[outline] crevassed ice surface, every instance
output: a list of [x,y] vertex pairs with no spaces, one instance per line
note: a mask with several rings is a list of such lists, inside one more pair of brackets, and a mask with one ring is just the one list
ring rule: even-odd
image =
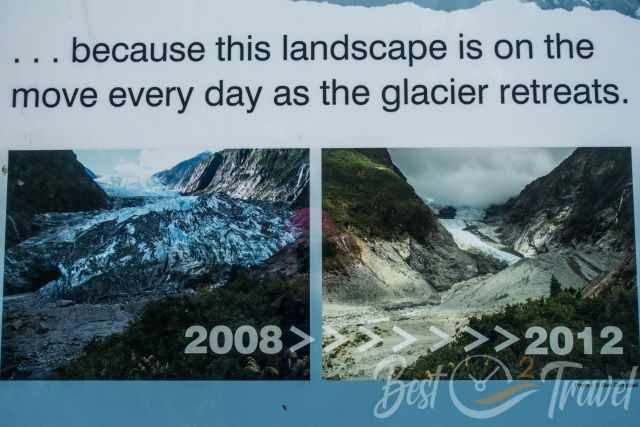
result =
[[157,289],[175,289],[195,280],[205,283],[214,283],[220,270],[230,266],[253,266],[267,259],[280,249],[295,240],[300,232],[290,223],[291,212],[288,208],[270,203],[242,201],[216,193],[203,196],[184,197],[177,195],[146,198],[140,205],[107,211],[42,215],[39,220],[46,230],[8,250],[6,257],[6,281],[14,286],[27,285],[42,271],[56,271],[60,276],[46,285],[41,291],[45,294],[67,294],[75,288],[96,286],[97,294],[127,293]]

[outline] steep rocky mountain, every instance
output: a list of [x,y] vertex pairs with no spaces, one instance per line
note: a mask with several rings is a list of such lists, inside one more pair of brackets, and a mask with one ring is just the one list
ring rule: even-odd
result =
[[420,199],[394,164],[385,149],[332,149],[323,151],[323,231],[324,283],[325,295],[329,301],[381,301],[407,297],[438,301],[438,291],[447,289],[454,283],[485,273],[496,271],[499,265],[493,260],[465,252],[458,248],[450,234],[445,230],[429,207]]
[[[477,277],[454,285],[437,308],[428,312],[431,317],[456,311],[464,313],[466,319],[461,322],[492,339],[498,338],[494,328],[499,325],[521,338],[533,324],[549,330],[559,325],[578,331],[587,325],[594,330],[616,326],[625,337],[638,337],[638,318],[631,160],[631,153],[629,148],[579,148],[551,172],[527,185],[520,194],[503,205],[491,207],[487,219],[500,227],[503,240],[527,256],[496,274]],[[531,374],[538,375],[541,366],[560,360],[571,360],[582,364],[584,368],[569,371],[565,378],[627,378],[639,358],[637,345],[633,340],[621,342],[622,352],[614,358],[598,353],[586,354],[578,348],[563,356],[551,352],[538,356]],[[465,348],[473,339],[458,327],[451,334],[456,336],[453,343],[436,354],[423,353],[404,373],[405,378],[411,378],[444,363],[462,361],[471,354]],[[476,353],[498,357],[510,367],[517,367],[528,344],[525,339],[499,353],[490,347],[477,348]],[[482,365],[464,367],[473,370],[473,376],[483,377],[489,374]]]
[[209,152],[203,152],[192,158],[181,162],[169,169],[154,174],[153,178],[161,184],[166,186],[170,189],[181,190],[187,186],[199,164],[204,161],[210,158],[213,154]]
[[75,154],[69,150],[53,150],[49,151],[9,151],[9,170],[7,194],[6,246],[11,247],[24,240],[38,231],[38,227],[34,223],[34,217],[38,214],[52,212],[72,212],[105,209],[109,206],[109,199],[105,192],[96,184],[88,171],[77,159]]
[[153,176],[157,181],[171,188],[190,195],[220,192],[237,199],[293,203],[304,192],[309,180],[309,166],[308,151],[301,149],[241,149],[237,150],[225,150],[214,153],[204,153],[167,171],[163,171]]
[[519,252],[528,255],[534,255],[565,247],[592,246],[614,251],[632,251],[634,238],[631,155],[630,148],[579,148],[551,172],[527,185],[520,194],[500,206],[493,206],[488,213],[488,220],[502,224],[502,239]]

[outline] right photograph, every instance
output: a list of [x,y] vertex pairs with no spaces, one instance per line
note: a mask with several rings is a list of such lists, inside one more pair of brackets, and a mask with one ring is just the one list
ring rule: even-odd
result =
[[325,379],[377,379],[388,360],[396,360],[392,373],[401,379],[463,378],[543,380],[552,362],[572,362],[563,372],[563,378],[629,378],[640,355],[638,351],[638,321],[631,151],[629,147],[475,148],[325,149],[322,156],[323,202],[323,373]]

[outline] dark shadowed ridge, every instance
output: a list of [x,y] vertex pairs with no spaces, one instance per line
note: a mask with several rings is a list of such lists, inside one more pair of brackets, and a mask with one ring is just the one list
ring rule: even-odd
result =
[[9,151],[9,172],[7,194],[7,215],[6,234],[7,248],[31,236],[34,231],[32,222],[35,215],[42,213],[87,211],[108,208],[109,198],[99,185],[94,182],[90,172],[78,161],[76,155],[70,150],[57,150],[41,151]]

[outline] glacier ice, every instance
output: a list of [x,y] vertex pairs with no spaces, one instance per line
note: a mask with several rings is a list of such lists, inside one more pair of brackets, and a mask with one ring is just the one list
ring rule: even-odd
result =
[[297,238],[301,232],[292,221],[292,211],[287,205],[234,199],[219,193],[196,196],[183,196],[173,193],[169,195],[146,197],[141,205],[110,210],[76,213],[53,213],[42,215],[39,221],[43,226],[44,231],[8,250],[6,257],[6,282],[10,288],[32,289],[35,275],[41,270],[58,272],[58,277],[40,289],[41,294],[51,296],[66,296],[99,298],[132,293],[178,290],[186,286],[219,282],[232,266],[247,267],[257,265]]

